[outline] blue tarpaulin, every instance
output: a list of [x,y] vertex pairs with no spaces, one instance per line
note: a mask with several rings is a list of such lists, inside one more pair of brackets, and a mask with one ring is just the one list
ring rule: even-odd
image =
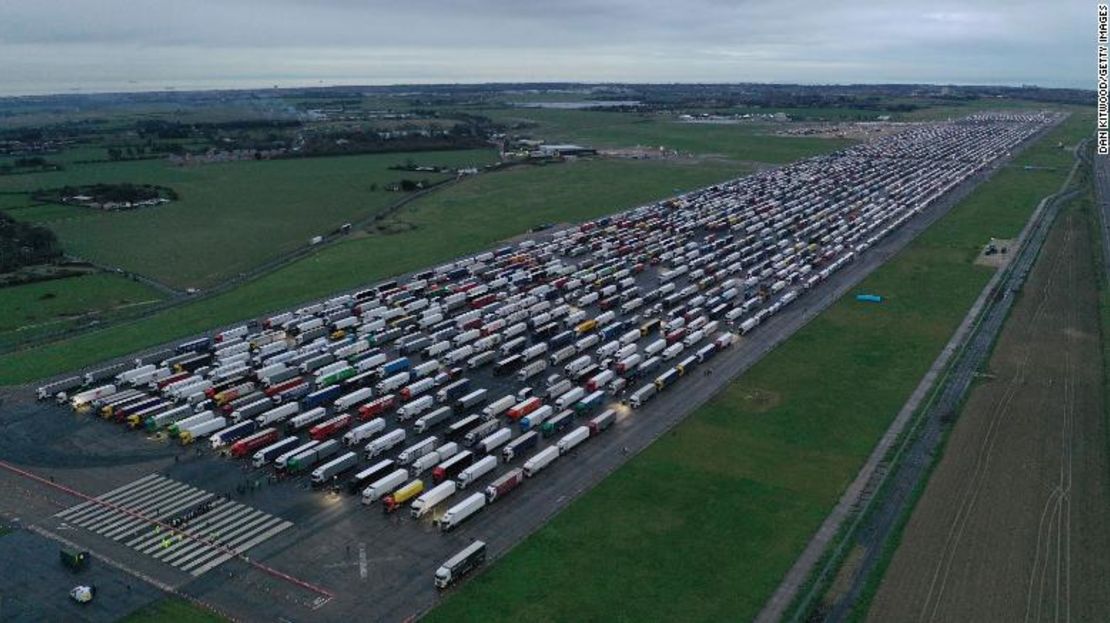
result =
[[856,297],[857,301],[866,302],[881,303],[883,299],[881,296],[873,294],[858,294]]

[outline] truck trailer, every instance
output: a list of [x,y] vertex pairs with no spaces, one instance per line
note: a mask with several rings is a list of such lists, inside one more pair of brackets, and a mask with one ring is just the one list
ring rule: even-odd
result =
[[481,541],[475,541],[463,550],[445,562],[435,573],[435,586],[440,589],[445,589],[465,575],[484,563],[486,555],[486,544]]
[[452,530],[468,518],[482,509],[486,504],[486,496],[482,493],[475,493],[449,508],[440,520],[439,524],[442,531],[446,532]]

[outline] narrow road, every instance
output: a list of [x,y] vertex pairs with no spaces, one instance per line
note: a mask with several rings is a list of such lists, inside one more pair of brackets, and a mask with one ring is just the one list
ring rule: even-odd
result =
[[[1062,206],[1079,194],[1078,190],[1067,190],[1081,162],[1078,153],[1083,151],[1086,140],[1077,151],[1077,162],[1059,191],[1042,202],[1019,242],[1010,265],[1001,272],[1001,279],[988,284],[988,305],[975,322],[974,327],[957,358],[927,402],[892,459],[875,471],[874,480],[865,487],[866,496],[856,504],[862,507],[850,529],[850,535],[838,544],[836,553],[819,573],[813,587],[790,618],[829,621],[845,621],[852,613],[902,519],[912,508],[913,493],[928,474],[948,421],[958,413],[977,372],[982,368]],[[843,553],[850,549],[861,553],[852,559],[852,567],[841,570],[841,577],[848,574],[848,585],[829,603],[816,605],[816,591],[825,588]],[[884,496],[874,496],[877,491],[884,491]]]

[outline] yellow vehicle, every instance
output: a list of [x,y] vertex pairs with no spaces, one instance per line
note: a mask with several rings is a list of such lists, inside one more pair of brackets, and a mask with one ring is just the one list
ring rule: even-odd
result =
[[416,479],[405,485],[392,494],[387,496],[383,499],[384,509],[386,513],[392,512],[398,508],[403,504],[421,494],[424,490],[424,484],[422,480]]
[[596,329],[597,325],[597,320],[591,319],[583,322],[578,325],[575,330],[577,333],[582,334],[587,333]]

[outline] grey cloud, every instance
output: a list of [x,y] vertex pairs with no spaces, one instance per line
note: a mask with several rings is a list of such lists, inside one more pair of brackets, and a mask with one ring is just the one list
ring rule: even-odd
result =
[[649,81],[719,81],[1040,83],[1049,86],[1092,86],[1093,8],[1077,2],[946,0],[923,3],[857,0],[822,2],[794,0],[565,0],[557,2],[469,0],[411,2],[255,0],[9,0],[0,4],[0,56],[6,62],[2,91],[97,89],[99,84],[184,84],[262,81],[356,83],[516,80]]

